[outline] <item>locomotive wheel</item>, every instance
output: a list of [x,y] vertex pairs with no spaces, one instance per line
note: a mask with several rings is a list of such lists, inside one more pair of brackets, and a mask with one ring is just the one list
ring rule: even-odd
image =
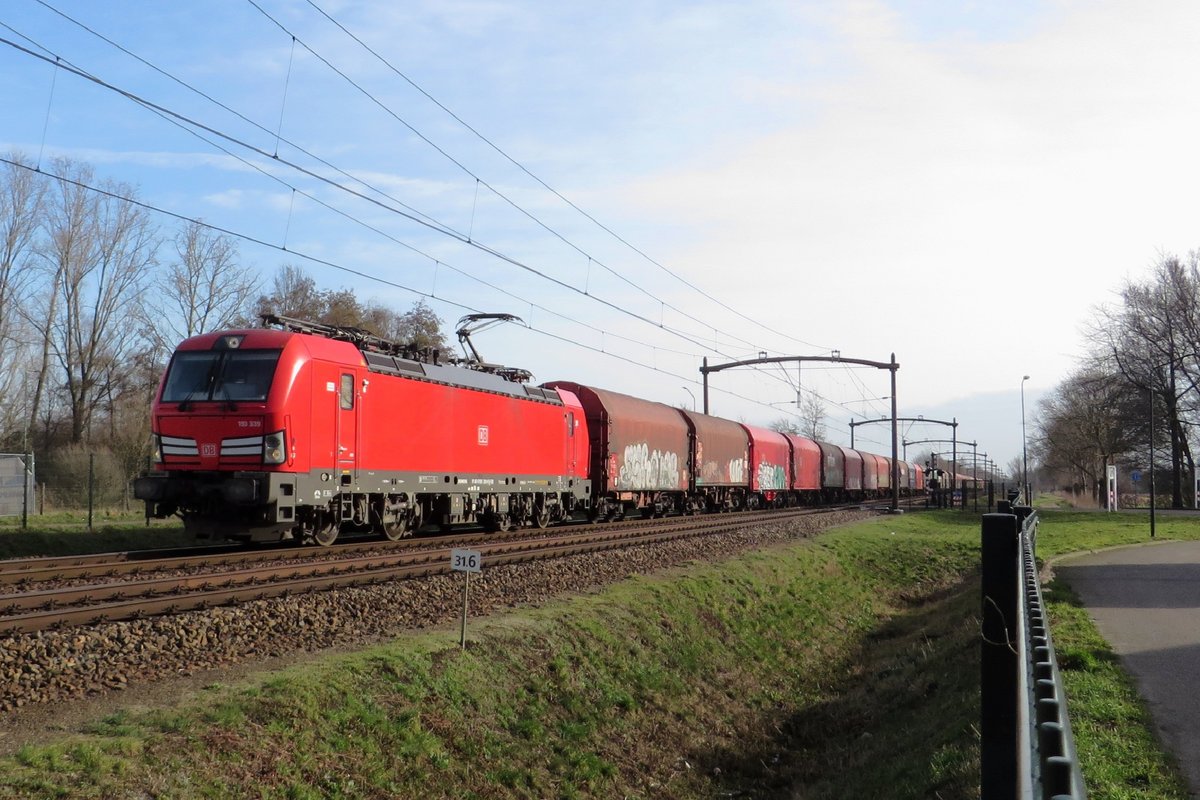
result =
[[406,515],[393,524],[385,523],[382,527],[384,537],[390,541],[396,541],[413,535],[422,526],[421,510],[418,506],[412,510],[412,515]]
[[325,547],[332,545],[337,539],[339,532],[339,526],[335,521],[330,521],[315,528],[312,535],[313,541],[318,545]]
[[492,511],[486,511],[480,518],[480,523],[485,532],[493,533],[500,531],[502,521],[500,515]]
[[550,522],[550,510],[543,504],[534,507],[531,517],[532,525],[536,528],[543,529],[549,526]]

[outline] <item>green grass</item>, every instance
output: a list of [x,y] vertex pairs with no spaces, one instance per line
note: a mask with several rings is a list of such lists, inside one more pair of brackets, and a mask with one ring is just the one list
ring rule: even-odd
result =
[[[457,630],[406,636],[386,645],[265,676],[239,687],[214,686],[177,708],[111,715],[55,744],[27,748],[0,763],[0,797],[105,797],[122,796],[312,798],[336,797],[571,798],[644,797],[967,798],[978,797],[978,517],[954,511],[883,518],[807,541],[726,561],[630,579],[598,593],[472,622],[470,648],[457,649]],[[1178,797],[1178,779],[1148,729],[1144,709],[1080,610],[1057,588],[1050,605],[1090,797]],[[1051,554],[1143,540],[1144,517],[1047,512],[1039,544]],[[1200,538],[1200,522],[1172,521],[1163,535]]]
[[80,555],[95,553],[188,546],[198,543],[193,537],[184,534],[181,522],[177,519],[153,520],[148,528],[143,515],[112,511],[98,511],[93,514],[93,530],[87,530],[87,516],[85,512],[56,512],[52,514],[28,516],[27,527],[22,529],[19,517],[0,517],[0,559],[45,556]]
[[[1149,531],[1149,518],[1146,512],[1115,513],[1039,510],[1040,525],[1037,548],[1039,559],[1049,559],[1069,553],[1150,542]],[[1156,538],[1160,540],[1200,540],[1200,518],[1161,514],[1156,519]]]
[[470,649],[459,652],[452,632],[402,638],[389,645],[268,677],[238,689],[217,689],[183,709],[111,716],[58,744],[28,748],[0,766],[0,791],[22,796],[321,797],[703,797],[746,790],[757,796],[845,797],[848,793],[895,797],[972,797],[977,779],[973,589],[975,547],[967,525],[949,535],[936,518],[913,515],[726,562],[626,581],[595,595],[555,602],[544,608],[475,622]]

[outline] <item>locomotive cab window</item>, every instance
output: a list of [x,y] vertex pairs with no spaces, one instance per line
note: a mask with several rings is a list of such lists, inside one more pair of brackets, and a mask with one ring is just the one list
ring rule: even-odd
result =
[[281,350],[261,350],[178,351],[173,356],[163,389],[162,402],[177,403],[212,401],[266,402]]
[[340,408],[344,410],[352,410],[354,406],[354,379],[352,375],[346,374],[342,374],[340,380],[340,389],[339,394]]

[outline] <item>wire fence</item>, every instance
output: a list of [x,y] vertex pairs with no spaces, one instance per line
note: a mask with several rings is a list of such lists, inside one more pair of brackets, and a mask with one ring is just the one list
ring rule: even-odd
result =
[[137,512],[143,505],[132,496],[131,477],[125,475],[125,470],[119,468],[110,454],[83,452],[66,459],[60,455],[54,459],[53,468],[46,468],[41,476],[37,474],[36,457],[32,454],[0,454],[0,517],[19,517],[29,519],[66,512],[118,512],[124,514]]
[[27,516],[35,507],[35,488],[36,482],[32,455],[24,454],[0,454],[0,517]]

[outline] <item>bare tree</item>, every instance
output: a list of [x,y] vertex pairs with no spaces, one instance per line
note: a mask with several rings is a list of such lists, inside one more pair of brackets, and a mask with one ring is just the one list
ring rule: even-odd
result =
[[132,187],[106,182],[103,187],[106,194],[94,193],[79,184],[93,184],[91,168],[61,159],[55,164],[56,184],[48,220],[49,254],[54,273],[53,302],[48,318],[49,337],[63,380],[63,389],[70,416],[70,440],[77,443],[89,436],[93,414],[106,400],[110,406],[141,343],[137,327],[126,322],[140,318],[144,280],[156,263],[157,242],[145,211],[125,198],[134,196]]
[[[6,163],[0,170],[0,437],[12,439],[18,429],[27,431],[31,412],[27,402],[27,368],[33,342],[32,331],[18,310],[24,305],[36,272],[34,261],[37,234],[41,219],[45,194],[45,182],[43,177],[27,168]],[[25,159],[19,154],[9,154],[10,161],[25,163]],[[22,434],[21,447],[28,446]]]
[[768,424],[770,429],[780,433],[785,433],[795,435],[801,435],[801,428],[798,420],[787,417],[781,417]]
[[814,394],[808,394],[802,402],[799,413],[801,421],[801,434],[813,440],[823,440],[826,434],[826,427],[824,423],[826,415],[822,401]]
[[148,306],[147,330],[158,352],[168,351],[181,340],[205,332],[246,323],[251,300],[257,291],[259,282],[256,274],[247,271],[239,261],[236,245],[230,237],[212,230],[198,222],[191,222],[173,239],[175,257],[155,282],[156,296]]
[[30,424],[35,428],[42,422],[43,447],[49,446],[51,413],[45,408],[55,399],[51,393],[50,375],[54,352],[54,321],[58,318],[63,277],[72,264],[88,261],[95,226],[93,196],[81,185],[93,179],[91,167],[58,160],[52,170],[63,179],[51,182],[47,190],[42,228],[43,237],[39,247],[42,275],[37,300],[21,311],[38,336],[36,372],[30,410]]
[[1024,481],[1024,461],[1021,456],[1016,456],[1011,458],[1005,467],[1007,471],[1012,483],[1019,485]]
[[1070,487],[1073,492],[1089,491],[1094,501],[1099,502],[1107,468],[1136,445],[1132,424],[1138,417],[1135,410],[1138,403],[1136,392],[1120,374],[1094,366],[1076,372],[1040,402],[1040,413],[1035,425],[1036,431],[1031,448],[1043,474],[1057,477],[1059,483]]
[[324,294],[317,286],[316,282],[299,267],[289,264],[281,267],[272,280],[270,293],[261,295],[256,302],[256,314],[274,313],[278,315],[313,321],[322,321],[328,308],[328,304]]
[[400,313],[377,303],[362,304],[350,289],[323,290],[299,267],[287,265],[280,269],[273,280],[271,293],[260,296],[256,304],[258,313],[272,313],[332,325],[362,328],[378,336],[402,343],[448,351],[450,347],[439,318],[422,300],[418,300],[408,312]]
[[1122,292],[1122,306],[1100,308],[1094,336],[1103,346],[1102,357],[1111,363],[1130,385],[1155,397],[1154,404],[1162,403],[1161,419],[1170,436],[1172,506],[1182,507],[1183,474],[1195,468],[1189,442],[1188,408],[1200,395],[1200,312],[1200,270],[1194,253],[1189,264],[1173,256],[1162,256],[1148,281],[1127,283]]
[[[419,347],[425,347],[448,351],[450,347],[442,328],[442,322],[423,300],[417,301],[409,311],[394,316],[394,322],[390,327],[387,337],[393,340],[413,344]],[[372,306],[367,309],[369,314],[374,312],[378,307]]]

